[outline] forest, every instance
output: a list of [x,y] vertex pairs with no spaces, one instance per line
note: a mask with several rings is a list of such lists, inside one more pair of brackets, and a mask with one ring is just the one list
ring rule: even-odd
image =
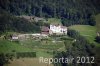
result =
[[[100,11],[100,6],[99,8],[100,2],[99,0],[0,0],[0,16],[1,14],[0,19],[0,31],[1,29],[0,33],[7,31],[11,31],[24,32],[38,32],[40,31],[40,27],[33,23],[29,23],[26,19],[21,18],[17,18],[14,16],[26,15],[31,16],[35,16],[45,18],[57,18],[61,19],[61,23],[65,26],[78,25],[76,24],[86,25],[90,25],[95,26],[96,22],[94,20],[94,15],[98,14]],[[33,28],[37,28],[33,30],[32,30]]]
[[22,15],[35,16],[49,18],[55,17],[53,18],[58,18],[62,19],[62,24],[66,26],[69,26],[75,24],[81,24],[90,25],[94,26],[95,25],[94,16],[95,15],[99,13],[100,11],[100,6],[99,8],[100,2],[99,0],[0,0],[0,9],[2,9],[14,15]]

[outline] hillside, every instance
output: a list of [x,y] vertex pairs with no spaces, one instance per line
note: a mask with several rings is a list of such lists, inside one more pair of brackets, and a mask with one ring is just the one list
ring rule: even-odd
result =
[[[20,15],[37,16],[37,17],[44,17],[44,18],[60,18],[60,19],[65,18],[67,22],[69,22],[69,23],[67,23],[68,25],[66,25],[66,23],[64,23],[65,24],[65,26],[68,26],[69,25],[70,26],[70,23],[71,23],[71,26],[72,24],[83,24],[83,25],[90,24],[91,25],[91,22],[94,22],[92,19],[93,19],[92,15],[94,15],[100,12],[100,8],[98,6],[100,6],[100,0],[89,0],[87,1],[87,0],[60,0],[58,1],[58,0],[26,0],[24,1],[24,0],[0,0],[0,9],[2,9],[8,12],[9,13],[13,14],[14,15],[20,16]],[[34,4],[33,4],[34,3]]]
[[87,38],[90,42],[94,42],[96,35],[96,27],[87,25],[75,25],[71,26],[68,28],[73,29],[77,31],[83,36]]
[[[100,32],[100,0],[0,0],[0,66],[17,66],[15,65],[24,66],[100,66],[99,64],[100,60],[100,51],[99,53],[100,47],[100,43],[97,42],[96,39],[97,40],[100,41],[100,37],[99,40],[95,38],[100,36],[97,36],[97,32]],[[73,62],[72,60],[72,63],[66,63],[60,62],[62,63],[54,63],[50,64],[38,63],[40,57],[55,59],[56,57],[58,59],[62,57],[63,58],[75,58]],[[78,55],[80,57],[80,61],[78,62],[85,60],[85,63],[78,63],[77,65],[76,59]],[[86,63],[88,59],[88,57],[90,58],[89,60],[93,59],[90,57],[92,57],[96,58],[92,61],[95,62],[92,64],[92,62],[90,64]],[[59,24],[63,26],[56,25]],[[59,34],[55,34],[57,33],[55,32],[60,33]],[[46,60],[43,61],[47,61],[47,58]],[[64,34],[60,34],[61,33],[63,33]],[[85,56],[86,60],[84,58]],[[51,26],[49,25],[52,24]],[[67,29],[68,26],[68,31]],[[48,60],[51,61],[53,60]],[[95,19],[94,17],[95,15]],[[43,27],[43,31],[42,29]],[[10,60],[10,64],[9,62]]]
[[[80,25],[90,25],[94,26],[95,25],[95,21],[94,21],[92,16],[100,12],[99,9],[99,0],[71,0],[49,0],[51,1],[47,0],[24,0],[26,1],[22,0],[0,0],[0,21],[2,26],[0,26],[1,31],[0,32],[0,33],[8,31],[24,32],[29,32],[31,33],[40,32],[40,27],[41,25],[36,23],[32,23],[28,22],[31,20],[26,20],[31,18],[24,19],[22,18],[17,18],[14,16],[23,16],[21,15],[30,16],[34,16],[48,19],[48,23],[54,23],[61,24],[65,26],[69,26],[78,24],[78,25],[82,24]],[[35,30],[32,30],[33,29]]]
[[86,15],[93,13],[93,12],[97,13],[100,12],[99,10],[100,8],[98,6],[100,5],[100,1],[98,0],[87,0],[89,1],[85,0],[58,0],[60,1],[56,0],[49,0],[51,1],[47,0],[24,0],[26,1],[22,0],[0,0],[0,7],[5,10],[15,15],[23,15],[21,14],[28,15],[40,16],[44,17],[42,16],[49,17],[60,17],[68,15],[67,13],[75,15],[73,14],[77,13],[81,15],[83,14],[81,13],[86,13],[84,12],[89,13]]
[[8,53],[10,53],[14,51],[17,52],[32,52],[33,51],[32,48],[29,48],[25,47],[18,43],[9,41],[7,40],[1,40],[0,38],[0,53],[5,53],[3,52]]

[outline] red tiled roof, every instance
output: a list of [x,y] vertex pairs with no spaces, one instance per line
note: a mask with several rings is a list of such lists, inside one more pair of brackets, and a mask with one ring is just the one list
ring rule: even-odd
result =
[[42,26],[41,31],[44,32],[48,32],[49,30],[49,28],[45,26]]

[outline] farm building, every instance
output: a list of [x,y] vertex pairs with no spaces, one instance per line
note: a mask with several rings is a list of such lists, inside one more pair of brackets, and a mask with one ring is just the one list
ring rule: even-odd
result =
[[41,33],[44,34],[49,35],[56,34],[60,35],[65,34],[67,34],[67,27],[59,25],[50,25],[50,27],[42,26],[41,29]]
[[19,35],[13,34],[12,36],[12,40],[18,40],[19,37],[17,36]]
[[44,34],[49,35],[49,27],[43,26],[41,28],[41,34]]
[[50,25],[49,34],[67,34],[67,27],[59,25]]

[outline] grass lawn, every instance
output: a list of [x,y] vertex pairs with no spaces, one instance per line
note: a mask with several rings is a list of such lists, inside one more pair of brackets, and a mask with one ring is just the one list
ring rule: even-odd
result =
[[75,25],[71,26],[68,28],[73,29],[79,32],[81,35],[86,37],[90,42],[94,42],[96,35],[96,27],[95,26],[83,25]]

